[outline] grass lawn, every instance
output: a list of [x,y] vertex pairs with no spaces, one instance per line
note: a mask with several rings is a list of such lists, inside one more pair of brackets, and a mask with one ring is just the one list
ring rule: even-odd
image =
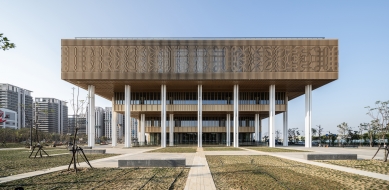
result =
[[[67,154],[55,156],[46,157],[28,158],[30,154],[29,149],[22,149],[18,150],[0,150],[0,177],[4,177],[12,175],[24,173],[33,171],[55,167],[64,165],[68,165],[71,159],[71,155]],[[66,149],[44,148],[44,150],[50,155],[57,154],[70,153]],[[87,154],[88,160],[93,160],[107,157],[116,156],[113,154]],[[32,157],[36,154],[34,153]]]
[[268,147],[249,147],[246,149],[257,150],[255,151],[271,152],[311,152],[309,151],[298,150],[290,149],[278,148]]
[[196,153],[197,149],[197,147],[165,147],[167,148],[163,148],[155,150],[148,151],[147,153]]
[[387,175],[389,175],[389,162],[384,162],[381,160],[372,160],[368,159],[366,160],[334,160],[318,161],[320,162],[337,165],[342,166],[349,167],[362,170],[379,173]]
[[203,147],[203,150],[206,151],[243,151],[243,149],[232,147]]
[[25,144],[19,143],[6,143],[4,146],[0,140],[0,149],[9,148],[25,148]]
[[270,156],[206,156],[208,163],[211,172],[217,189],[389,189],[389,181],[386,181],[348,173],[302,163]]
[[124,169],[114,168],[100,168],[96,169],[84,168],[76,174],[75,172],[61,171],[14,181],[6,183],[0,184],[0,189],[13,189],[16,187],[22,187],[25,189],[184,189],[189,171],[189,168],[128,168]]

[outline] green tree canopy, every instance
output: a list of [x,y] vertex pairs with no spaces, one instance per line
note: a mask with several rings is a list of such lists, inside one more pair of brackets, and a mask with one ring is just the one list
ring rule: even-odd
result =
[[3,51],[11,49],[16,47],[14,43],[10,43],[8,38],[4,36],[3,37],[3,33],[0,33],[0,43],[1,49],[5,50]]

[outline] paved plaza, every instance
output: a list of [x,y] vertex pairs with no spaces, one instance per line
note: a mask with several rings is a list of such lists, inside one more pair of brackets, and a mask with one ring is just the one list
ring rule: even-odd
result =
[[[145,153],[145,152],[160,148],[152,147],[148,147],[144,148],[140,147],[134,148],[123,148],[123,144],[114,148],[107,145],[100,145],[95,148],[98,149],[106,149],[106,153],[111,154],[121,154],[117,156],[91,161],[92,166],[96,168],[102,168],[107,167],[118,168],[118,160],[135,159],[155,159],[184,158],[186,159],[186,164],[190,169],[186,184],[185,189],[216,189],[205,155],[268,155],[300,162],[313,165],[356,174],[389,181],[389,175],[387,175],[350,168],[317,162],[304,159],[304,154],[314,153],[317,154],[357,154],[359,159],[371,159],[372,155],[376,152],[377,148],[347,148],[329,147],[331,148],[318,147],[308,148],[295,146],[287,147],[281,147],[283,148],[310,151],[312,152],[263,152],[247,149],[247,147],[241,147],[242,151],[204,151],[203,148],[198,148],[196,153]],[[0,183],[3,183],[15,180],[34,176],[67,169],[67,165],[63,166],[37,171],[0,178]],[[378,159],[382,159],[382,152],[375,157]],[[81,163],[81,167],[88,167],[85,163]]]

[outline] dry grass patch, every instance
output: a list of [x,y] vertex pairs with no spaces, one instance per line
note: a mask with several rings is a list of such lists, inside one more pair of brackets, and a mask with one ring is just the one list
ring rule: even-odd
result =
[[309,151],[298,150],[292,149],[276,148],[270,147],[249,147],[251,148],[246,148],[249,149],[258,151],[269,152],[311,152]]
[[128,168],[124,169],[114,168],[102,168],[98,169],[82,168],[78,173],[66,171],[66,170],[19,180],[8,182],[9,183],[0,184],[0,189],[13,189],[17,187],[22,187],[25,189],[184,189],[189,171],[189,168]]
[[[24,173],[55,167],[64,165],[68,165],[71,159],[71,155],[67,154],[55,156],[46,157],[28,158],[31,152],[27,149],[20,150],[4,150],[0,151],[0,177],[4,177],[12,175]],[[65,149],[45,148],[45,151],[50,155],[57,154],[70,153]],[[114,156],[117,156],[113,154],[87,154],[88,160],[92,160]],[[82,161],[82,158],[78,158]],[[34,153],[32,157],[36,154]]]
[[367,177],[316,166],[270,156],[206,156],[215,184],[217,189],[389,189],[389,182],[387,181]]
[[243,151],[243,149],[232,147],[203,147],[203,150],[206,151]]
[[389,175],[389,162],[384,162],[381,160],[372,160],[368,159],[370,160],[333,160],[317,161],[320,162],[331,164],[348,167],[362,170],[367,171]]
[[154,150],[148,151],[146,152],[148,153],[196,153],[197,149],[197,147],[168,147],[164,148]]

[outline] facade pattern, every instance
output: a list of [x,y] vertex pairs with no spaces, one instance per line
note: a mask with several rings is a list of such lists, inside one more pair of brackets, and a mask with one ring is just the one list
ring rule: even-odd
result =
[[93,46],[62,46],[63,64],[62,72],[109,72],[113,71],[141,73],[195,73],[262,72],[338,72],[338,46],[316,46],[312,45],[306,46],[271,45],[263,46],[249,45],[243,46],[201,46],[197,45],[195,46]]

